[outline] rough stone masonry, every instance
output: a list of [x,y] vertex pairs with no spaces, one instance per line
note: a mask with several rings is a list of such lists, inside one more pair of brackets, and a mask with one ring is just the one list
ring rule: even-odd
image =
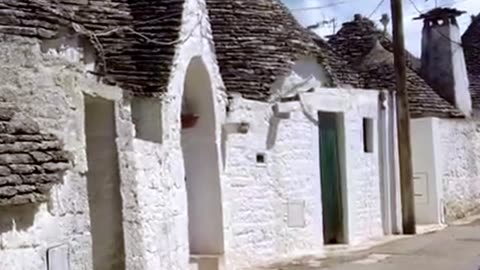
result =
[[46,134],[40,133],[38,125],[30,119],[15,114],[14,108],[8,107],[2,107],[0,110],[0,206],[22,205],[23,204],[45,202],[48,198],[48,193],[53,185],[61,181],[62,175],[70,166],[70,162],[71,158],[68,152],[62,150],[62,144],[57,137],[51,134]]

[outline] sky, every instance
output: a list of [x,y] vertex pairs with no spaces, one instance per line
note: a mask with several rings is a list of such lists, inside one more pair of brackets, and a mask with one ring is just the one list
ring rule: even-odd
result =
[[[390,0],[289,0],[282,0],[291,10],[296,17],[304,26],[313,25],[320,21],[327,21],[335,18],[337,22],[336,32],[340,28],[342,23],[353,20],[354,14],[359,13],[364,16],[368,16],[380,25],[379,21],[383,13],[390,13]],[[419,11],[424,12],[429,10],[437,5],[443,7],[452,7],[468,12],[458,19],[459,25],[463,33],[469,25],[471,21],[471,15],[476,15],[480,13],[480,0],[403,0],[404,25],[406,46],[408,50],[415,55],[420,56],[421,44],[421,32],[423,25],[421,21],[414,21],[413,18],[419,16]],[[332,34],[334,30],[332,24],[328,24],[315,31],[322,36]],[[307,9],[313,7],[323,7],[318,9]]]

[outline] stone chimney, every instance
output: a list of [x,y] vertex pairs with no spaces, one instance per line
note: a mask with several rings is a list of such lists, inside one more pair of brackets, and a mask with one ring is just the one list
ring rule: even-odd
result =
[[469,84],[464,54],[461,42],[460,32],[456,18],[466,12],[454,9],[446,8],[436,8],[414,19],[422,19],[424,22],[422,41],[421,70],[421,75],[432,87],[438,94],[453,104],[467,116],[471,114],[472,108],[472,103],[469,88]]

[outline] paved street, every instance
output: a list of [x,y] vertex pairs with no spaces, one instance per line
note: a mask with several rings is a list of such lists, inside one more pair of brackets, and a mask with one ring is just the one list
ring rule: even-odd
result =
[[331,259],[319,261],[311,260],[305,261],[300,264],[278,267],[275,269],[288,270],[317,270],[321,269],[336,270],[422,270],[430,269],[441,270],[480,270],[480,219],[470,224],[450,227],[442,231],[396,241],[365,251],[351,254],[347,256]]

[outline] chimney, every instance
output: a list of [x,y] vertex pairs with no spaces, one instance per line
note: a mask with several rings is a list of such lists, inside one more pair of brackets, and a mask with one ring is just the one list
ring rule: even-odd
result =
[[421,70],[421,75],[432,87],[439,95],[453,104],[466,115],[469,116],[472,110],[472,103],[469,88],[469,84],[464,54],[461,42],[460,32],[456,18],[466,12],[454,9],[446,8],[436,8],[414,19],[422,19],[424,22],[422,41]]

